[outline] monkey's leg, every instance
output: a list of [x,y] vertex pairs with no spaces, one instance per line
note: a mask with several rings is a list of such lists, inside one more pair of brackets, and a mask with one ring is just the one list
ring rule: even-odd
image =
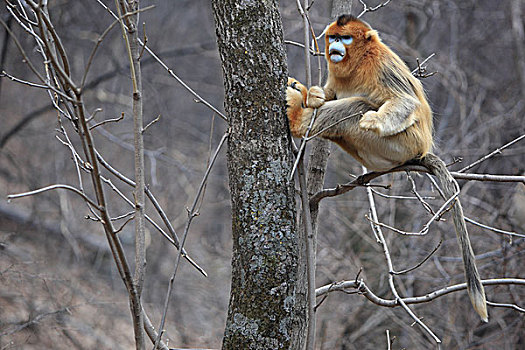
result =
[[[319,136],[330,139],[334,139],[350,135],[355,132],[359,132],[358,123],[363,114],[378,107],[373,104],[367,99],[360,97],[351,97],[338,100],[325,102],[322,106],[318,108],[313,126],[310,135],[320,133]],[[313,110],[307,108],[304,113],[308,116],[304,119],[310,121]],[[306,122],[306,127],[309,125]]]
[[394,135],[405,130],[415,122],[415,113],[413,113],[420,104],[417,99],[407,94],[399,97],[395,97],[388,100],[376,111],[369,111],[364,115],[359,124],[362,129],[374,131],[380,136],[389,136]]

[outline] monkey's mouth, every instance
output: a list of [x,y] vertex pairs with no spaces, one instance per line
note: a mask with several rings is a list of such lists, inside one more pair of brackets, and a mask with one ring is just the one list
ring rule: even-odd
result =
[[344,56],[345,55],[340,52],[336,50],[331,50],[329,53],[330,57],[333,58],[331,57],[336,57],[343,58]]
[[344,58],[344,54],[337,50],[330,50],[329,55],[332,62],[336,63],[340,62]]
[[336,63],[342,61],[346,53],[346,49],[344,45],[343,44],[339,42],[335,42],[330,45],[328,53],[331,62]]

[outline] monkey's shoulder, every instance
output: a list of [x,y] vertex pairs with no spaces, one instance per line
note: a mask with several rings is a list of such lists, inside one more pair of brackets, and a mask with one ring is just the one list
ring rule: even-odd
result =
[[421,83],[418,79],[413,76],[405,62],[400,59],[395,53],[391,52],[386,56],[384,62],[381,66],[378,73],[378,83],[385,91],[389,91],[396,95],[408,94],[415,97],[421,94],[423,90]]

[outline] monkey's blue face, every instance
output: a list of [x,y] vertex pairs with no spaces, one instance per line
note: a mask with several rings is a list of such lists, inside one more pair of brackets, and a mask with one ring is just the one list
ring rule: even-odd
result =
[[328,54],[331,62],[336,63],[341,62],[346,54],[346,49],[345,45],[350,45],[353,40],[352,36],[329,35],[328,37],[329,47]]

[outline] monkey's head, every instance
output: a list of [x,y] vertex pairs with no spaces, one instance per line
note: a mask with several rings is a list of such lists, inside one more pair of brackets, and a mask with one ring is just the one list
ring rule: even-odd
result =
[[342,15],[334,22],[330,24],[326,30],[325,37],[325,54],[329,70],[338,77],[345,77],[350,75],[354,69],[360,65],[362,59],[374,49],[380,41],[376,31],[371,28],[366,22],[362,21],[351,15]]

